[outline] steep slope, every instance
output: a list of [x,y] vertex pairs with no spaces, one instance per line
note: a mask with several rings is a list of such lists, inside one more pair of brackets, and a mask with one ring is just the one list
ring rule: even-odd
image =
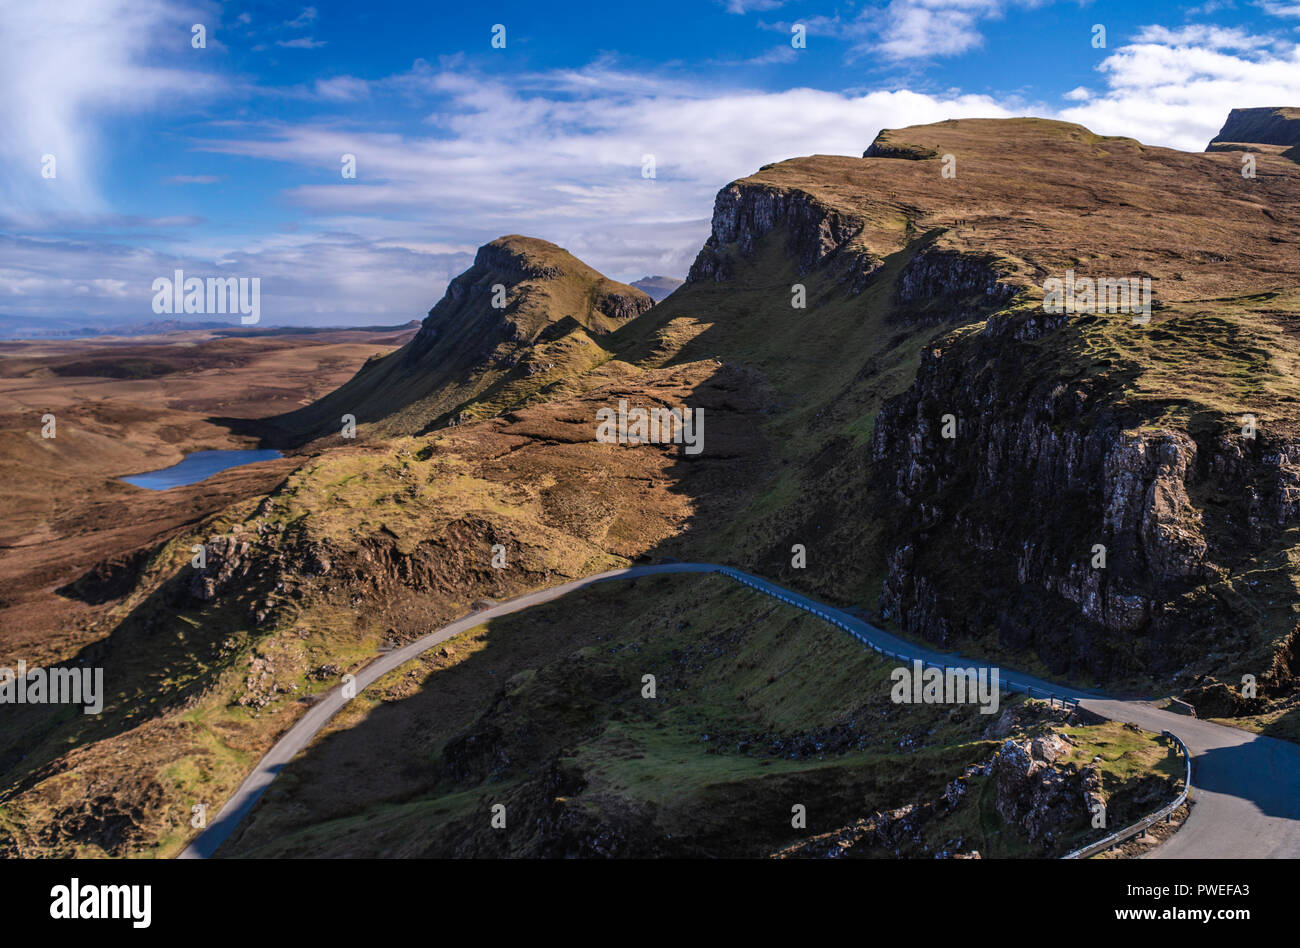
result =
[[[720,191],[711,235],[682,291],[622,332],[640,335],[646,357],[670,335],[686,339],[675,357],[714,353],[758,371],[772,390],[767,428],[781,456],[781,472],[747,518],[721,529],[709,553],[749,550],[758,569],[826,595],[861,595],[909,633],[993,655],[1016,654],[1052,673],[1132,685],[1254,674],[1273,697],[1294,689],[1296,461],[1300,456],[1296,328],[1300,169],[1282,158],[1261,154],[1259,177],[1244,180],[1232,155],[1179,153],[1057,122],[1025,119],[951,122],[881,133],[865,159],[819,156],[775,164]],[[1121,313],[1045,313],[1043,282],[1071,271],[1093,278],[1149,278],[1155,298],[1149,323]],[[788,550],[802,542],[818,567],[792,570]],[[794,284],[806,284],[808,310],[791,307]],[[1097,544],[1109,551],[1105,568],[1091,567]],[[951,414],[956,437],[943,437]]]
[[367,363],[345,386],[307,407],[269,420],[276,441],[298,445],[341,430],[343,415],[350,414],[374,436],[408,434],[465,419],[459,410],[469,400],[492,393],[501,399],[497,409],[517,403],[561,375],[579,373],[606,358],[593,337],[601,336],[648,309],[653,301],[643,292],[606,278],[559,247],[539,239],[510,234],[479,248],[473,266],[452,281],[442,299],[431,309],[415,338],[399,351]]

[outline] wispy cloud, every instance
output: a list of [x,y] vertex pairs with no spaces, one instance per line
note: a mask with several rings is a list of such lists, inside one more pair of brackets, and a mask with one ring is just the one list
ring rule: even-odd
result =
[[764,11],[778,8],[783,5],[784,0],[721,0],[727,12],[735,14],[744,14],[755,11]]
[[1211,49],[1253,50],[1272,45],[1275,41],[1268,37],[1251,34],[1240,28],[1231,28],[1208,24],[1191,24],[1176,28],[1168,28],[1158,25],[1143,26],[1132,40],[1132,45],[1153,45],[1184,47],[1200,47]]
[[302,10],[298,16],[291,20],[285,22],[285,25],[292,28],[307,28],[316,20],[318,13],[317,9],[313,6],[308,6]]
[[[484,241],[508,232],[524,232],[555,241],[614,276],[636,278],[652,256],[659,269],[683,274],[706,235],[714,192],[729,180],[751,173],[765,162],[811,153],[860,154],[881,127],[967,116],[997,117],[1012,114],[1012,109],[986,96],[932,96],[900,91],[854,96],[810,89],[781,91],[717,90],[596,66],[599,82],[583,70],[531,74],[506,82],[460,68],[446,71],[423,64],[385,88],[419,89],[437,102],[428,136],[377,132],[330,123],[237,127],[230,136],[196,142],[204,150],[293,164],[311,181],[289,191],[288,198],[314,215],[419,219],[426,239]],[[357,179],[344,181],[338,171],[342,154],[356,155]],[[647,156],[653,156],[655,178],[642,177]],[[585,90],[582,96],[554,94],[556,90]]]
[[[98,144],[106,118],[148,110],[165,98],[173,103],[214,96],[226,88],[227,82],[209,68],[204,51],[190,48],[190,27],[194,22],[218,23],[218,10],[209,4],[186,8],[160,0],[68,0],[44,5],[8,1],[3,6],[3,26],[0,30],[0,120],[0,166],[0,202],[9,212],[37,216],[59,208],[93,212],[107,209],[97,183],[102,179]],[[166,60],[154,53],[158,36],[172,36],[177,54]],[[42,155],[54,155],[54,179],[42,179]]]
[[1289,0],[1264,0],[1256,4],[1268,14],[1281,17],[1300,17],[1300,4]]
[[315,96],[324,100],[337,101],[354,101],[369,95],[372,83],[350,76],[340,76],[328,79],[318,80],[314,83],[313,88]]
[[985,21],[1001,19],[1009,9],[1041,7],[1052,0],[890,0],[882,5],[866,5],[854,15],[813,15],[796,21],[763,24],[772,29],[788,33],[794,22],[804,25],[811,36],[821,35],[846,41],[850,44],[846,56],[851,62],[870,55],[896,61],[951,57],[976,49],[984,43],[983,26]]

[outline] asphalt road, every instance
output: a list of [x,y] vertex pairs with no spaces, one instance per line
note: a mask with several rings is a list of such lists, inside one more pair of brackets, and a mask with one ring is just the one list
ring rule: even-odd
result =
[[[1036,696],[1054,695],[1078,700],[1081,706],[1109,719],[1132,723],[1154,732],[1169,730],[1183,740],[1192,757],[1193,808],[1180,831],[1150,854],[1151,858],[1300,858],[1300,746],[1159,709],[1144,701],[1118,699],[1053,683],[1000,667],[1000,677],[1020,690],[1032,686]],[[979,665],[957,653],[938,652],[900,638],[851,615],[751,574],[714,564],[668,563],[613,570],[528,594],[479,610],[399,649],[383,654],[356,674],[356,693],[425,651],[484,622],[547,602],[598,582],[667,573],[721,573],[776,598],[812,612],[881,649],[944,665]],[[341,686],[325,694],[264,756],[217,815],[181,854],[179,858],[205,858],[212,855],[240,823],[282,768],[292,760],[346,703]]]

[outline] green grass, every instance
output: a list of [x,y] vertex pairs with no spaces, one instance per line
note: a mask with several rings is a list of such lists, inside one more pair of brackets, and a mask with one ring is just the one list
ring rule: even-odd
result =
[[[409,690],[412,675],[428,676],[415,695],[433,695],[473,685],[448,676],[470,675],[480,662],[495,668],[496,696],[481,704],[474,720],[434,741],[428,787],[401,801],[351,802],[352,813],[310,826],[297,823],[292,814],[312,812],[310,781],[287,780],[261,831],[256,817],[235,855],[372,854],[409,834],[408,854],[539,854],[552,838],[533,830],[558,805],[575,827],[601,827],[629,853],[762,855],[909,801],[935,799],[964,767],[989,757],[1001,742],[983,735],[993,718],[966,708],[895,705],[889,700],[891,662],[885,662],[833,627],[718,577],[681,575],[640,579],[635,586],[612,584],[482,625],[455,642],[451,664],[411,663],[377,683],[331,732],[355,733],[383,708],[385,734],[404,733],[401,716],[419,713]],[[466,783],[448,778],[438,762],[470,735],[488,742],[483,760],[506,769]],[[959,834],[969,834],[961,820],[982,820],[976,848],[1026,853],[1017,831],[977,808],[951,816]],[[530,828],[498,836],[485,826],[489,801],[501,801]],[[553,657],[521,666],[511,660],[516,643],[557,638]],[[330,757],[343,747],[323,737],[315,741],[310,773],[344,766]],[[1144,774],[1134,763],[1142,739],[1126,737],[1123,783]],[[808,806],[809,829],[797,833],[788,824],[793,803]],[[555,790],[548,773],[574,774],[574,789]],[[642,675],[656,675],[656,699],[642,698]],[[423,757],[430,745],[402,748],[402,756]],[[851,747],[830,746],[846,733],[854,735]],[[590,644],[574,650],[571,635],[577,631]],[[898,742],[907,737],[913,747],[900,753]],[[953,836],[947,821],[934,832]],[[1098,733],[1089,748],[1110,739]]]

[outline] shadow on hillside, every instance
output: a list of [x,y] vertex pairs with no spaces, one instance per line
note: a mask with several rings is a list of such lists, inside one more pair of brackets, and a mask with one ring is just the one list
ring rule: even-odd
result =
[[[103,669],[104,711],[97,715],[83,715],[81,706],[24,704],[9,706],[0,733],[0,783],[7,798],[50,774],[47,757],[29,754],[37,746],[60,759],[89,744],[114,738],[182,706],[226,670],[237,651],[223,657],[214,650],[217,643],[247,623],[243,619],[252,603],[268,591],[269,581],[247,588],[224,604],[233,618],[205,612],[184,591],[193,571],[187,563],[138,604],[105,637],[92,642],[57,667]],[[187,682],[177,691],[171,682]]]
[[[611,336],[608,345],[628,362],[649,358],[656,346],[654,336],[686,308],[707,306],[713,323],[676,350],[663,364],[669,370],[712,363],[705,377],[690,387],[685,405],[705,410],[705,450],[693,457],[674,447],[673,461],[664,472],[670,492],[689,499],[693,513],[676,534],[642,553],[635,561],[722,560],[805,590],[833,603],[852,607],[862,583],[846,584],[843,578],[860,570],[862,557],[874,554],[859,541],[868,487],[869,444],[839,432],[847,418],[869,413],[885,398],[911,381],[901,370],[882,384],[875,378],[883,360],[896,357],[904,365],[927,340],[951,327],[893,325],[874,350],[849,357],[826,337],[800,355],[793,373],[808,375],[806,404],[791,404],[806,388],[787,377],[783,395],[756,368],[789,367],[793,356],[776,344],[770,351],[745,353],[733,363],[714,358],[738,349],[737,337],[756,331],[754,310],[770,295],[788,299],[790,274],[778,270],[764,274],[769,284],[738,302],[728,287],[703,287],[693,296],[679,293]],[[222,853],[238,851],[243,834],[276,817],[277,785],[308,796],[312,824],[355,816],[358,795],[367,809],[465,788],[435,772],[435,757],[447,735],[470,724],[476,712],[454,697],[469,682],[494,692],[517,667],[492,674],[497,639],[512,632],[507,620],[496,620],[489,634],[488,648],[457,665],[425,677],[403,706],[415,701],[418,711],[380,705],[348,730],[330,734],[291,762]],[[805,430],[795,433],[811,460],[800,477],[823,488],[780,528],[762,521],[773,491],[782,503],[800,499],[782,495],[791,473],[767,428],[770,414],[787,409],[806,415]],[[809,318],[858,326],[871,306],[882,316],[897,274],[916,250],[891,256],[874,292],[851,298],[834,285],[811,298]],[[842,826],[863,814],[843,797],[824,804]],[[794,568],[790,549],[798,542],[810,550],[810,569]],[[272,824],[263,837],[306,829],[306,824],[283,827]],[[290,819],[304,808],[302,796],[286,803]],[[606,400],[613,405],[625,394],[612,387]],[[471,785],[487,799],[490,784]],[[877,329],[857,329],[866,340]],[[631,404],[647,403],[626,392]]]
[[1300,746],[1300,707],[1285,710],[1276,718],[1263,727],[1260,732],[1263,736],[1294,743]]
[[[684,693],[674,699],[708,715],[707,706],[692,706],[689,675],[676,645],[659,655],[642,641],[628,649],[613,646],[643,638],[638,620],[626,614],[623,603],[667,599],[679,610],[689,596],[673,596],[684,584],[706,582],[706,574],[679,574],[610,581],[494,621],[480,630],[483,645],[449,666],[408,672],[401,699],[377,704],[352,726],[328,733],[287,765],[233,835],[216,851],[219,856],[304,855],[327,856],[575,856],[595,853],[585,828],[604,805],[618,826],[602,826],[627,856],[759,856],[850,824],[876,807],[907,803],[904,787],[921,785],[936,796],[948,776],[936,777],[930,757],[908,756],[890,767],[890,779],[862,781],[863,756],[852,752],[807,760],[804,767],[763,771],[772,758],[734,752],[751,770],[744,776],[708,772],[720,749],[677,739],[664,759],[669,767],[674,748],[692,755],[681,776],[682,795],[694,801],[690,806],[649,798],[613,801],[600,792],[588,797],[584,765],[574,757],[578,746],[595,741],[615,766],[641,759],[665,724],[659,703],[642,700],[640,674],[649,670],[673,696],[679,674]],[[506,804],[513,833],[483,832],[495,803]],[[666,839],[655,823],[661,807],[691,830]],[[467,634],[433,649],[435,657],[449,646],[453,659],[476,647]],[[790,826],[790,801],[802,801],[810,815],[806,831]],[[424,836],[410,837],[415,822]]]

